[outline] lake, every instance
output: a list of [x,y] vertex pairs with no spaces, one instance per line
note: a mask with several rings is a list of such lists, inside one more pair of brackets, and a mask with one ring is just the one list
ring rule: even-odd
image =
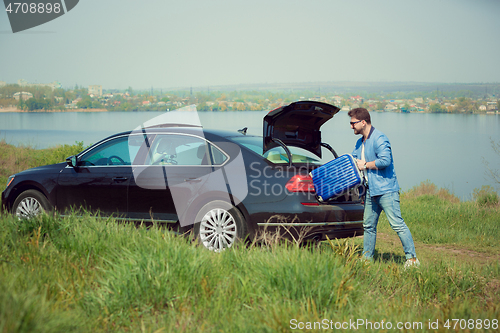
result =
[[[491,140],[500,141],[500,115],[480,115],[371,112],[372,125],[386,134],[391,141],[398,180],[403,191],[407,190],[425,180],[429,180],[439,186],[446,188],[463,200],[469,200],[474,189],[486,185],[496,185],[487,177],[485,161],[496,170],[500,169],[500,156],[496,155],[491,145]],[[92,144],[109,135],[119,132],[133,129],[151,119],[166,114],[162,112],[65,112],[63,113],[0,113],[0,139],[5,139],[7,143],[30,145],[39,149],[62,144],[73,144],[77,141],[83,141],[85,145]],[[248,126],[248,134],[262,135],[262,119],[268,111],[233,111],[231,112],[185,112],[184,118],[190,120],[199,116],[199,120],[204,127],[231,130],[235,131]],[[322,127],[322,140],[330,145],[340,154],[351,153],[357,139],[349,125],[349,118],[346,112],[340,112]],[[331,154],[324,149],[323,154],[323,161],[331,160]]]

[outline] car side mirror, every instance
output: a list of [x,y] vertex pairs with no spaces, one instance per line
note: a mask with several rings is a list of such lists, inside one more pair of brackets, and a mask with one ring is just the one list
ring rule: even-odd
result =
[[73,156],[71,156],[67,158],[66,157],[66,161],[67,165],[73,167],[73,168],[77,166],[77,158],[74,154]]

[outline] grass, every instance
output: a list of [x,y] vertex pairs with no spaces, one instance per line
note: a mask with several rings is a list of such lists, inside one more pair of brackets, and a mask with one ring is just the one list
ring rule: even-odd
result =
[[451,260],[444,256],[440,260],[426,261],[425,255],[420,257],[423,263],[420,269],[404,270],[397,253],[402,252],[400,243],[385,249],[393,258],[381,256],[373,263],[367,264],[359,260],[360,239],[334,240],[316,246],[300,247],[294,244],[276,242],[264,247],[253,245],[236,247],[219,254],[210,252],[182,237],[176,236],[157,226],[149,228],[118,223],[112,219],[96,219],[88,215],[81,217],[43,216],[22,222],[10,215],[0,215],[0,332],[172,332],[273,332],[290,331],[292,325],[322,323],[325,318],[334,322],[360,321],[422,324],[424,329],[430,320],[444,323],[447,318],[472,319],[500,319],[500,265],[498,260],[485,265]]

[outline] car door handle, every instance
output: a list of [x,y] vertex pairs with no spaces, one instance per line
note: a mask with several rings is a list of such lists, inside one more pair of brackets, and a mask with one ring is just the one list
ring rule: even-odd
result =
[[111,179],[115,182],[123,182],[127,180],[129,178],[125,177],[114,177]]
[[200,182],[202,180],[199,178],[187,178],[189,179],[184,179],[185,182],[196,183]]

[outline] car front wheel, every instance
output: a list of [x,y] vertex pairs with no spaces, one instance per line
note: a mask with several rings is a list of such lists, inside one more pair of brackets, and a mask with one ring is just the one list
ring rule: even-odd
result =
[[243,216],[236,207],[224,201],[213,201],[202,207],[198,213],[195,221],[201,221],[196,223],[194,229],[196,237],[207,249],[217,252],[224,250],[231,247],[240,240],[246,238],[247,232],[246,223]]
[[17,217],[21,219],[30,218],[38,215],[44,212],[51,210],[51,205],[43,194],[36,190],[26,190],[19,195],[16,199],[13,206],[12,211]]

